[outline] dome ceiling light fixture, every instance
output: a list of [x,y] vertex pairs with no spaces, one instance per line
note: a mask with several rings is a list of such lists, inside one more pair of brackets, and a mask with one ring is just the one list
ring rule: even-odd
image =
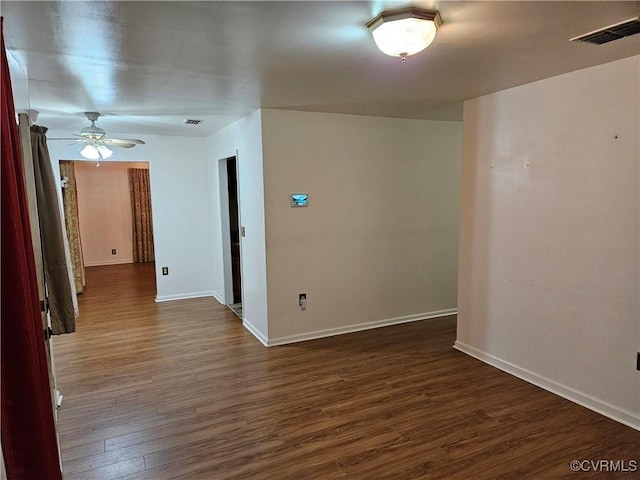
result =
[[377,16],[366,25],[370,30],[379,49],[385,54],[401,58],[404,63],[406,57],[417,53],[423,50],[431,44],[435,38],[437,29],[442,24],[442,20],[438,11],[428,10],[412,7],[393,11],[383,12]]

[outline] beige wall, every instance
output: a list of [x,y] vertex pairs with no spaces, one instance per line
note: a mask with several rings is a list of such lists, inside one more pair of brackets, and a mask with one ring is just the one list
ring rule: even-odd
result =
[[[458,122],[440,122],[272,110],[263,110],[263,139],[269,328],[269,343],[273,344],[344,332],[382,323],[420,319],[433,314],[455,311],[457,297],[457,248],[462,124]],[[291,209],[288,196],[293,193],[309,193],[309,207]],[[307,311],[302,311],[298,305],[298,293],[307,293]]]
[[[148,168],[148,162],[115,162],[103,161],[98,168],[95,162],[75,161],[75,171],[77,184],[80,228],[85,266],[103,265],[133,262],[132,239],[132,223],[127,168]],[[115,248],[118,254],[112,255],[111,250]]]
[[640,428],[640,377],[636,369],[636,352],[640,350],[639,267],[640,56],[544,80],[466,102],[464,109],[464,127],[457,347],[486,361],[630,425]]

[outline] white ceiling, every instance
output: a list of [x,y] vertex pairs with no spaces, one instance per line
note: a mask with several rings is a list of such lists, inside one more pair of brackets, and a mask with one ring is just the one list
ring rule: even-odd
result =
[[[461,101],[541,79],[640,53],[640,34],[600,46],[568,41],[572,37],[640,15],[640,2],[488,1],[387,2],[383,1],[335,2],[212,2],[102,2],[98,1],[34,2],[3,0],[0,8],[4,17],[5,40],[16,87],[16,110],[31,108],[41,111],[38,123],[53,129],[77,130],[89,124],[81,112],[95,109],[104,115],[97,124],[112,132],[205,136],[261,107],[429,119],[461,119]],[[403,63],[378,51],[365,24],[381,11],[411,5],[439,9],[444,22],[432,46]],[[184,117],[206,120],[199,126],[183,126]],[[28,93],[30,106],[21,98]]]

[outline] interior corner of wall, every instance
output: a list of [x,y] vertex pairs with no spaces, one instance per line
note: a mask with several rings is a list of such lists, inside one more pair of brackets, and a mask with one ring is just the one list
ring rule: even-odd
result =
[[270,346],[269,343],[268,334],[266,334],[259,329],[250,321],[245,318],[243,321],[243,327],[249,331],[256,339],[266,347]]

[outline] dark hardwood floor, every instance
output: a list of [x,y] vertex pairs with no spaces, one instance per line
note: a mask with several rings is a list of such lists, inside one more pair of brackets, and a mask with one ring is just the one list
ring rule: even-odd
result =
[[55,338],[57,381],[65,400],[59,410],[59,429],[65,479],[229,479],[352,479],[473,479],[640,478],[640,472],[571,472],[571,460],[603,460],[640,462],[640,433],[495,369],[452,349],[455,336],[455,317],[412,323],[268,349],[257,342],[231,311],[210,298],[156,304],[153,265],[139,264],[87,268],[87,290],[80,297],[80,314],[76,333]]

